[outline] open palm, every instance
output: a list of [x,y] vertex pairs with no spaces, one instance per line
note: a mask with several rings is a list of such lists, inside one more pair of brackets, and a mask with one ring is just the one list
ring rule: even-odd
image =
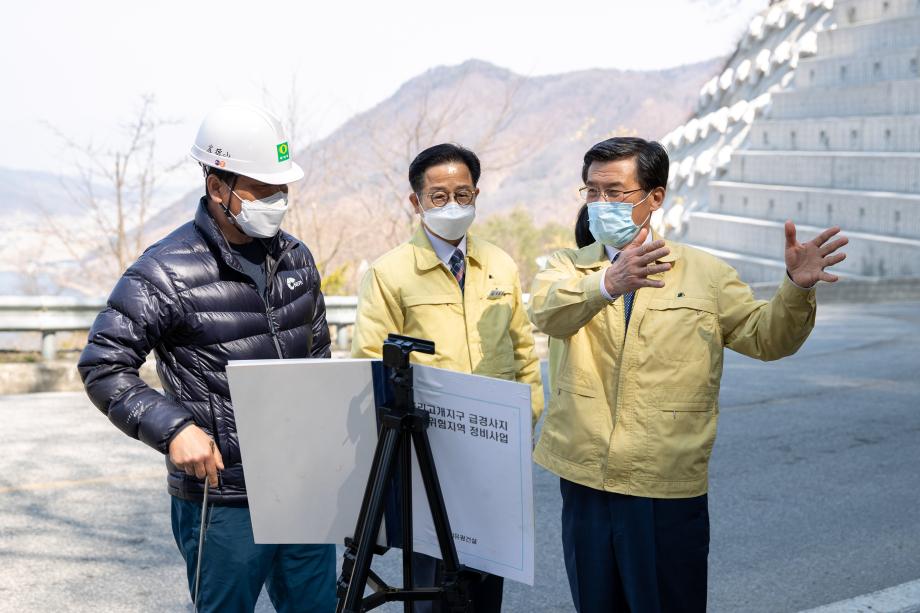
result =
[[839,277],[824,270],[829,267],[838,264],[846,258],[846,253],[835,253],[848,243],[848,239],[842,236],[831,242],[829,240],[840,232],[840,228],[836,226],[825,230],[812,240],[804,243],[799,243],[796,239],[796,229],[792,221],[786,221],[785,226],[786,243],[785,250],[785,261],[788,273],[794,282],[801,287],[811,287],[819,281],[835,282]]

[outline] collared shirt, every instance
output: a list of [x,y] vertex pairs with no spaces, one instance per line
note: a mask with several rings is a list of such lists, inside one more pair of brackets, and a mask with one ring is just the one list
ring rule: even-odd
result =
[[[606,290],[605,283],[605,276],[601,276],[600,288],[601,294],[609,301],[615,301],[619,296],[613,296]],[[621,251],[609,245],[603,245],[609,260],[612,262]],[[647,245],[653,240],[653,236],[652,232],[649,232],[643,244],[643,245]]]
[[467,254],[467,238],[465,234],[460,243],[456,246],[437,236],[430,232],[423,224],[422,227],[434,250],[439,259],[449,268],[450,266],[449,262],[455,250],[460,249],[465,258]]

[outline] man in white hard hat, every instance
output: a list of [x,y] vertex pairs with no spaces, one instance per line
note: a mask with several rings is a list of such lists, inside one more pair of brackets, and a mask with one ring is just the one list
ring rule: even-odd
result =
[[[186,563],[190,591],[199,611],[252,612],[263,584],[278,612],[335,610],[335,553],[333,545],[258,545],[254,544],[241,459],[225,367],[230,359],[328,358],[330,343],[319,274],[309,249],[279,228],[287,208],[287,184],[302,179],[303,171],[291,159],[290,147],[279,121],[266,110],[244,103],[227,103],[214,110],[203,121],[190,154],[204,169],[206,190],[192,220],[149,248],[122,276],[94,324],[78,366],[89,396],[119,429],[166,455],[174,537]],[[194,594],[203,493],[208,483],[207,534],[201,559],[199,588]],[[150,351],[155,352],[162,393],[148,386],[137,374]]]

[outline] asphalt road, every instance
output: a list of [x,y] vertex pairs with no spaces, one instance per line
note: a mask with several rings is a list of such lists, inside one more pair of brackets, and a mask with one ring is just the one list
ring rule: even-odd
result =
[[[720,428],[712,465],[710,500],[712,543],[710,562],[710,611],[798,611],[920,578],[920,304],[904,304],[831,306],[819,310],[819,326],[797,356],[767,365],[728,353],[723,383]],[[121,434],[78,393],[0,397],[0,611],[190,611],[181,562],[171,536],[162,460],[153,451]],[[559,542],[560,501],[557,478],[536,467],[537,585],[532,587],[506,582],[504,611],[572,611]],[[376,566],[388,579],[398,576],[398,552],[391,552]],[[259,611],[273,610],[263,598]]]

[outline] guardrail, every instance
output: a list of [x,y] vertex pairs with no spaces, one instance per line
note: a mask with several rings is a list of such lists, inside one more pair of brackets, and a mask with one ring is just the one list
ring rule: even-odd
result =
[[[42,360],[55,360],[57,352],[56,333],[67,332],[89,330],[97,315],[105,306],[105,299],[95,299],[53,296],[0,296],[0,332],[38,332],[42,334],[41,347]],[[349,327],[353,325],[356,318],[357,296],[330,296],[325,299],[330,331],[337,345],[342,349],[349,341]]]
[[[0,296],[0,332],[38,332],[42,333],[41,352],[43,360],[54,360],[57,352],[55,335],[59,332],[89,330],[96,316],[105,306],[105,300],[52,296]],[[851,303],[905,300],[920,301],[920,277],[907,278],[846,279],[834,284],[821,284],[818,288],[818,303],[846,302]],[[357,296],[327,296],[325,300],[330,333],[337,349],[346,350],[350,343],[350,331],[355,322],[357,302]],[[754,283],[752,288],[758,298],[768,298],[776,291],[777,285],[773,283]],[[528,301],[529,295],[524,295],[524,302]]]

